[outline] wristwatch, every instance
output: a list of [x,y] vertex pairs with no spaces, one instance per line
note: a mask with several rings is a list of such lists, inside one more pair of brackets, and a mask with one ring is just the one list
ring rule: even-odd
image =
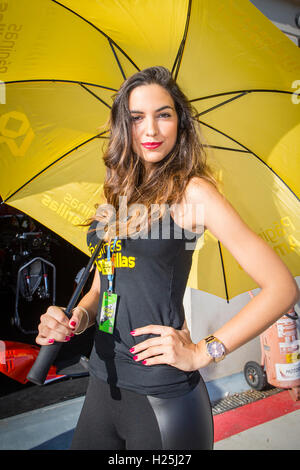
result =
[[218,362],[224,359],[226,355],[226,352],[224,344],[218,339],[212,335],[205,337],[204,339],[206,343],[206,351],[209,356],[215,361],[213,362]]

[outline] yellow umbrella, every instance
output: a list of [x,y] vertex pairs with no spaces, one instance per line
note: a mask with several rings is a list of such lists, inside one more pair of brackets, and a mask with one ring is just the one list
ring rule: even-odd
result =
[[[87,254],[86,229],[78,226],[96,211],[94,205],[100,201],[105,170],[101,157],[107,134],[106,124],[113,95],[126,77],[149,66],[162,65],[170,69],[181,87],[197,109],[209,153],[208,163],[214,168],[224,194],[252,229],[269,243],[284,261],[294,276],[299,275],[299,220],[297,216],[299,188],[300,110],[294,84],[300,75],[300,50],[247,0],[100,0],[26,0],[11,0],[2,4],[0,16],[3,27],[0,46],[1,113],[0,120],[0,194],[5,202],[33,217]],[[228,299],[257,286],[226,249],[207,230],[195,251],[188,285]]]

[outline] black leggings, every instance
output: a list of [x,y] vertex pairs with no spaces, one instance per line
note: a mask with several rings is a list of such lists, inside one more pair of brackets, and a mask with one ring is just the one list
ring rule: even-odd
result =
[[164,399],[138,393],[108,385],[107,383],[90,375],[88,388],[82,410],[74,433],[71,450],[174,450],[211,450],[213,446],[213,421],[210,401],[204,381],[200,377],[200,382],[193,390],[182,396]]

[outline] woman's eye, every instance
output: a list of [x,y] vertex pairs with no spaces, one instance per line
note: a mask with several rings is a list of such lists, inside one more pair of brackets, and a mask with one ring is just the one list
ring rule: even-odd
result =
[[[131,118],[132,122],[136,122],[142,120],[143,117],[141,116],[131,116]],[[160,113],[158,116],[158,118],[168,118],[172,116],[168,113]]]

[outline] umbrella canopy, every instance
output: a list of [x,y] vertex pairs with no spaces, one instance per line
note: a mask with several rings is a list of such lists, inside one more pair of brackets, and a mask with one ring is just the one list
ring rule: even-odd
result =
[[[108,133],[107,121],[113,95],[125,79],[137,71],[155,65],[162,65],[171,70],[178,83],[196,108],[208,151],[208,161],[222,185],[222,191],[248,225],[271,245],[286,264],[294,276],[299,275],[299,220],[297,216],[299,191],[300,111],[295,84],[300,75],[300,50],[247,0],[122,0],[60,0],[9,0],[0,11],[3,28],[0,47],[0,78],[3,84],[0,124],[0,193],[4,201],[33,217],[87,254],[86,228],[77,226],[95,213],[95,204],[100,202],[105,171],[101,157]],[[228,299],[257,286],[226,249],[207,230],[195,250],[188,285]]]

